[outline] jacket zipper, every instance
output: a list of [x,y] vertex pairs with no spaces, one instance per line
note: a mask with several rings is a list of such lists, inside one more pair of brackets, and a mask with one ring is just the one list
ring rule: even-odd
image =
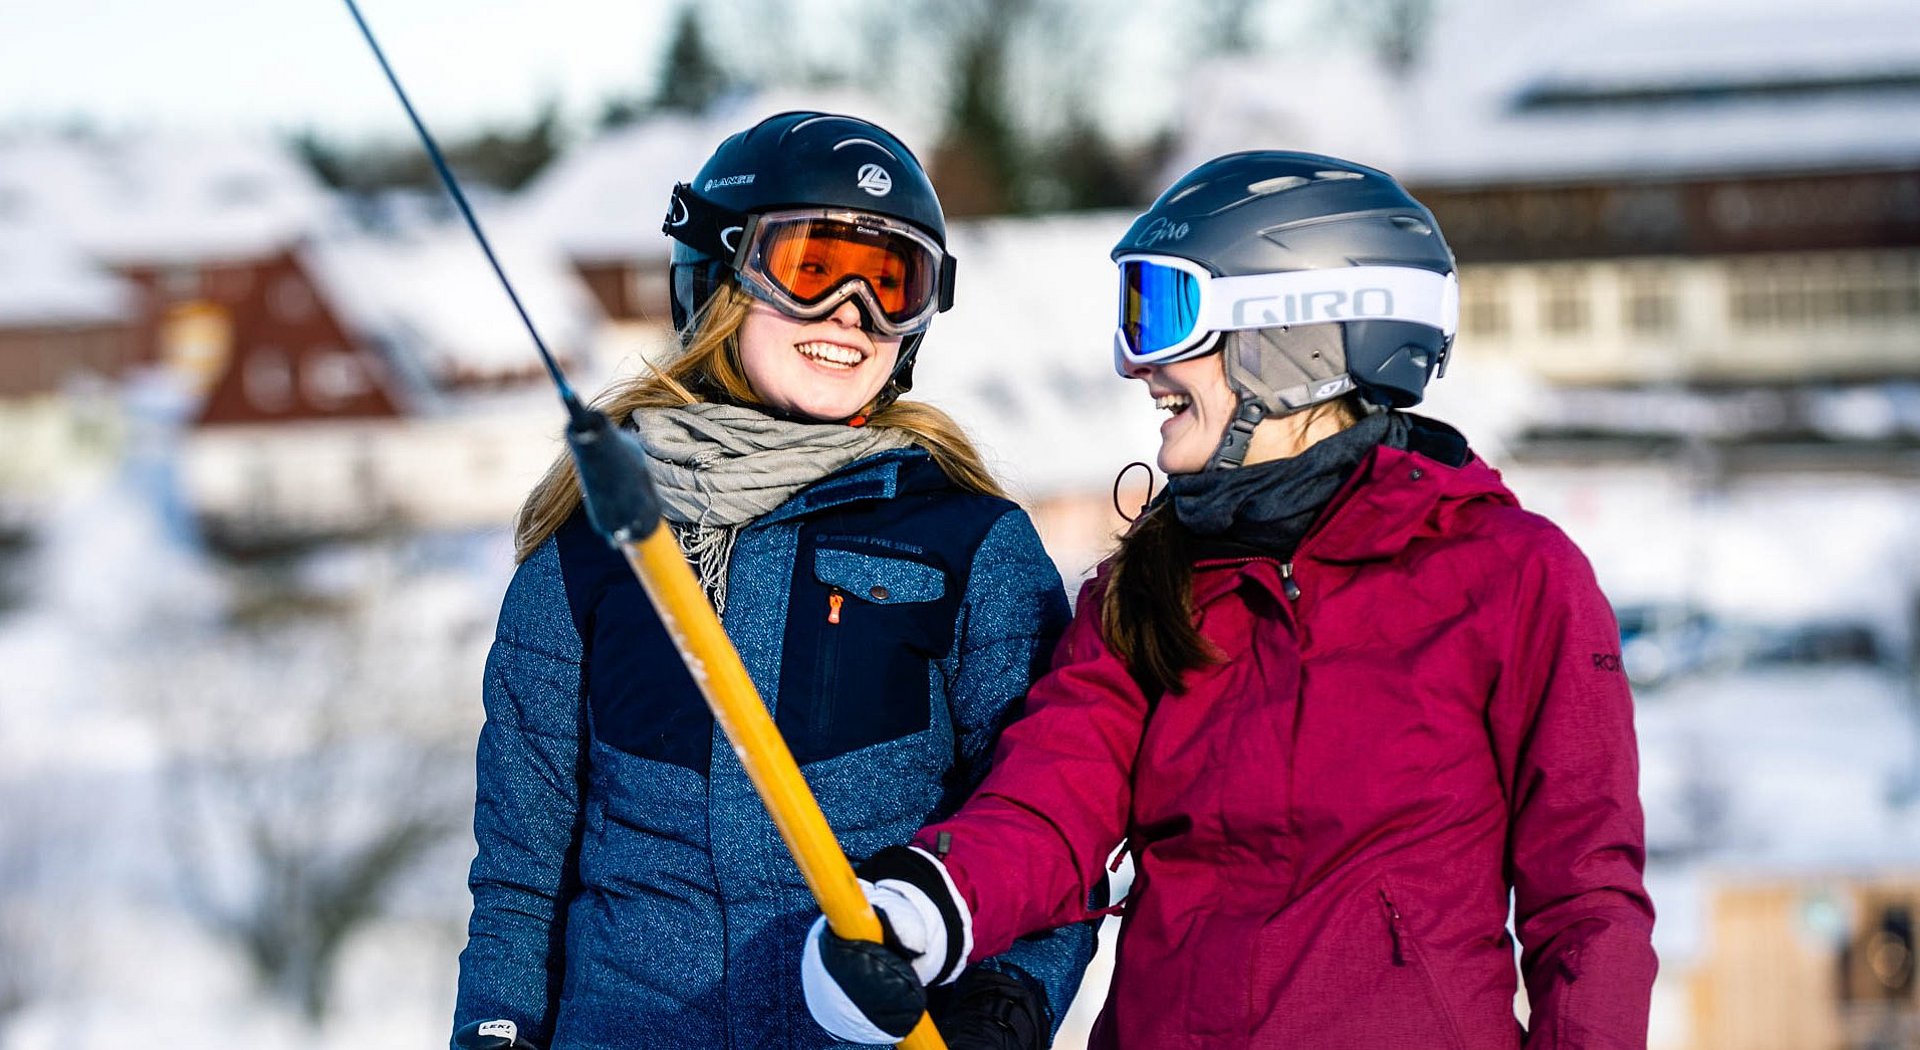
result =
[[[1297,601],[1301,595],[1301,589],[1294,577],[1294,561],[1290,560],[1280,565],[1283,592],[1290,601]],[[1243,566],[1259,561],[1272,559],[1257,556],[1210,559],[1196,563],[1196,567],[1222,568],[1233,566]]]
[[1403,966],[1407,964],[1401,915],[1385,891],[1381,890],[1379,895],[1387,916],[1390,935],[1392,943],[1392,956],[1394,965]]
[[826,730],[832,721],[838,684],[839,656],[841,632],[835,629],[841,622],[841,613],[847,595],[837,586],[829,589],[827,622],[831,627],[822,633],[819,656],[819,690],[812,705],[810,727],[817,732]]

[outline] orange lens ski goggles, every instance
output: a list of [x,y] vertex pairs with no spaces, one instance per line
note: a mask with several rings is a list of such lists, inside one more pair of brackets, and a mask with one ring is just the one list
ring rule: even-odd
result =
[[825,316],[849,299],[861,301],[872,329],[889,337],[923,331],[935,313],[951,305],[952,260],[932,237],[911,224],[869,213],[834,209],[808,209],[751,215],[742,232],[733,268],[749,291],[791,315],[808,319]]

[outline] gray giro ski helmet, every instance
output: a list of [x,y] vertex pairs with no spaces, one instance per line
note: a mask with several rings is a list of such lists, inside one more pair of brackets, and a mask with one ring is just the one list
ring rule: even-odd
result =
[[777,114],[725,139],[689,183],[675,185],[662,230],[674,241],[670,267],[672,320],[683,332],[720,285],[731,278],[745,291],[798,318],[818,318],[853,300],[870,331],[902,339],[897,365],[880,398],[883,405],[910,388],[913,357],[934,314],[951,308],[955,262],[946,251],[946,225],[938,199],[923,166],[898,138],[871,122],[850,116],[800,111]]
[[1386,172],[1333,157],[1290,151],[1252,151],[1226,155],[1204,163],[1177,180],[1137,219],[1111,253],[1121,275],[1120,325],[1115,337],[1116,368],[1124,376],[1137,365],[1171,362],[1222,350],[1224,372],[1241,405],[1212,466],[1238,466],[1254,426],[1263,418],[1283,415],[1354,392],[1375,406],[1408,407],[1421,401],[1427,381],[1443,372],[1457,326],[1458,296],[1454,260],[1432,214]]

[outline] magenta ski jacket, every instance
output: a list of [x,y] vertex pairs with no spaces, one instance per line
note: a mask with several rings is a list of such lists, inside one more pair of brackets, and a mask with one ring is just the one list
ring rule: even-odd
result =
[[[1523,510],[1492,469],[1466,451],[1437,459],[1416,449],[1378,448],[1329,505],[1290,563],[1257,557],[1200,562],[1193,597],[1201,631],[1227,658],[1187,677],[1183,692],[1145,696],[1097,630],[1104,576],[1089,581],[1050,673],[1031,689],[1027,715],[1002,736],[991,775],[957,816],[924,829],[916,842],[943,857],[972,914],[972,959],[994,956],[1023,934],[1085,917],[1110,855],[1124,839],[1137,868],[1119,937],[1114,981],[1090,1046],[1118,1050],[1178,1048],[1644,1048],[1654,973],[1632,706],[1615,620],[1582,553],[1549,521]],[[1515,1014],[1516,970],[1525,977],[1532,1014],[1524,1031]],[[1522,958],[1507,931],[1510,895]]]

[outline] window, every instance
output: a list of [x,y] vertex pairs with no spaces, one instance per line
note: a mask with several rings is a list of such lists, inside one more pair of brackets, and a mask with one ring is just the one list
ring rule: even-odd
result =
[[161,293],[167,299],[176,300],[194,298],[200,296],[202,291],[201,273],[198,268],[188,265],[163,267],[158,274],[158,282]]
[[1589,320],[1589,305],[1584,271],[1575,269],[1544,272],[1541,279],[1542,297],[1541,310],[1543,325],[1548,332],[1559,334],[1569,334],[1586,330]]
[[301,372],[303,389],[310,401],[321,407],[336,406],[366,392],[368,384],[365,372],[355,354],[335,346],[318,347],[305,358]]
[[635,318],[669,320],[671,288],[669,273],[666,268],[641,267],[632,271],[629,287],[630,300],[626,305]]
[[1504,283],[1498,275],[1481,273],[1462,282],[1461,325],[1463,331],[1469,335],[1488,336],[1504,335],[1509,329],[1510,321]]
[[259,347],[247,354],[242,376],[243,389],[247,399],[255,408],[264,412],[280,412],[290,407],[293,399],[294,385],[293,363],[286,351],[273,347]]
[[1655,334],[1672,331],[1676,325],[1677,311],[1672,275],[1663,267],[1635,267],[1626,273],[1623,280],[1623,308],[1625,324],[1629,331],[1639,334]]
[[1920,316],[1920,251],[1834,255],[1810,253],[1802,256],[1780,256],[1736,262],[1730,269],[1729,316],[1736,326],[1746,328],[1789,328],[1833,324],[1885,322]]

